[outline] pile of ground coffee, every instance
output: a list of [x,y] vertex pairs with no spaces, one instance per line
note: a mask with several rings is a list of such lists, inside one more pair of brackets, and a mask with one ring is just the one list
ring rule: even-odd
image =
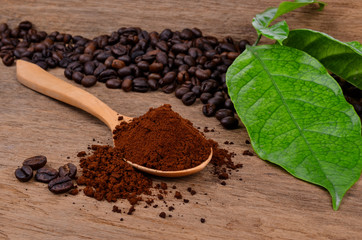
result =
[[[167,183],[153,185],[151,176],[138,171],[122,160],[124,158],[145,166],[165,170],[180,170],[198,165],[207,159],[211,148],[213,148],[213,156],[211,162],[214,167],[213,173],[223,180],[228,179],[229,175],[228,170],[242,167],[241,163],[236,165],[231,159],[233,154],[219,147],[215,141],[205,139],[198,130],[194,128],[191,122],[183,118],[172,110],[170,105],[165,105],[158,108],[152,108],[144,115],[135,119],[130,123],[122,123],[115,129],[115,147],[94,145],[90,148],[94,151],[88,156],[81,157],[80,164],[82,175],[77,179],[77,184],[86,186],[83,191],[85,195],[100,200],[104,199],[110,202],[114,202],[118,199],[127,199],[132,204],[129,214],[134,212],[134,205],[143,199],[148,204],[154,203],[152,199],[162,200],[167,192]],[[176,190],[175,199],[182,199],[182,194]],[[191,196],[197,192],[190,188]],[[152,189],[157,192],[152,194]],[[147,195],[147,199],[142,198]]]
[[171,105],[165,105],[155,109],[151,108],[147,113],[140,117],[136,118],[130,123],[123,122],[114,130],[114,139],[115,147],[124,153],[124,157],[129,161],[143,166],[159,170],[164,170],[168,171],[188,169],[199,165],[207,159],[211,152],[211,148],[210,144],[198,130],[194,128],[191,122],[183,118],[177,113],[171,110]]

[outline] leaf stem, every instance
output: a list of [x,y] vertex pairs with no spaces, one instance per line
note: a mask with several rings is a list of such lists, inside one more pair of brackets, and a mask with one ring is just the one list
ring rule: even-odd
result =
[[259,42],[261,38],[261,36],[263,35],[259,34],[257,39],[253,45],[254,46],[256,46]]

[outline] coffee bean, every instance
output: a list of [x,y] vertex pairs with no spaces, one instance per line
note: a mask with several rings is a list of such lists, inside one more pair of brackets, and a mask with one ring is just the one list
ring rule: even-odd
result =
[[160,64],[167,65],[168,63],[168,57],[166,53],[161,51],[162,52],[157,53],[156,58],[157,62],[162,63]]
[[166,73],[162,79],[164,84],[169,84],[173,82],[175,80],[177,75],[176,72],[172,71],[169,71],[171,72]]
[[234,112],[232,110],[228,109],[220,109],[215,113],[215,117],[219,120],[220,120],[226,117],[230,116],[234,116]]
[[36,170],[43,167],[47,163],[47,159],[46,157],[42,155],[38,155],[38,156],[31,157],[24,160],[23,163],[24,166],[28,166],[32,168],[34,170]]
[[182,87],[178,88],[175,92],[175,96],[180,99],[184,96],[183,95],[191,91],[190,90],[190,89],[186,87]]
[[85,87],[90,87],[94,86],[97,82],[97,80],[95,76],[91,75],[85,75],[81,81],[81,84]]
[[176,53],[181,53],[179,52],[185,53],[187,52],[189,47],[186,44],[182,43],[176,43],[178,44],[174,44],[171,49],[172,51]]
[[72,75],[72,81],[73,79],[76,83],[81,84],[82,79],[84,78],[84,74],[80,72],[73,72]]
[[116,78],[111,78],[113,79],[108,79],[106,82],[106,86],[107,88],[116,89],[121,87],[122,81],[120,79]]
[[143,77],[141,77],[133,79],[133,90],[137,92],[147,92],[149,88],[149,86],[147,82],[147,79]]
[[194,88],[193,86],[191,90],[194,94],[195,92],[196,97],[200,97],[200,96],[202,92],[201,91],[201,87],[199,86],[194,86]]
[[164,52],[168,52],[169,48],[166,42],[164,41],[159,41],[161,42],[157,42],[155,46],[159,49]]
[[222,118],[220,121],[223,127],[227,129],[234,129],[238,127],[238,121],[235,117],[229,116]]
[[246,40],[240,40],[239,45],[239,51],[242,52],[246,49],[246,45],[250,45],[250,43]]
[[38,169],[35,175],[35,180],[41,182],[48,183],[52,180],[56,178],[58,175],[58,171],[56,169],[49,167],[45,166],[39,169]]
[[171,38],[173,34],[171,30],[170,29],[166,29],[164,30],[160,33],[159,37],[161,40],[165,40],[166,41]]
[[112,63],[111,64],[112,67],[117,69],[121,69],[125,67],[125,64],[122,60],[114,59]]
[[105,70],[99,74],[98,79],[98,81],[102,82],[106,82],[108,79],[117,78],[117,74],[115,70],[111,69],[107,69]]
[[200,95],[200,99],[202,103],[206,104],[207,103],[209,99],[213,97],[214,96],[210,93],[204,92],[206,93],[203,93]]
[[132,84],[133,80],[129,78],[125,79],[124,79],[121,86],[122,90],[125,90],[123,91],[128,92],[132,90]]
[[32,28],[32,23],[29,21],[22,21],[21,23],[20,21],[19,27],[18,25],[19,29],[25,30],[28,30]]
[[66,177],[59,177],[54,179],[50,181],[48,185],[48,189],[53,193],[58,194],[67,192],[74,187],[72,179],[68,176],[64,176]]
[[184,105],[188,106],[193,104],[196,100],[197,97],[195,93],[191,91],[192,92],[189,92],[185,93],[182,97],[182,101]]
[[196,77],[200,80],[202,81],[208,79],[210,77],[211,73],[211,71],[209,69],[205,70],[201,69],[197,69],[195,72]]
[[144,72],[148,72],[149,70],[149,68],[150,64],[146,61],[141,61],[137,63],[138,68]]
[[63,165],[65,166],[59,167],[59,176],[61,177],[68,176],[73,179],[74,179],[77,173],[77,168],[74,164],[70,163],[66,163],[68,164]]
[[32,168],[30,166],[24,165],[22,167],[15,170],[15,175],[18,180],[22,182],[24,182],[28,181],[32,178],[33,174]]
[[158,80],[151,78],[150,77],[147,81],[148,84],[151,90],[157,90],[159,86],[158,85]]
[[165,93],[169,94],[173,92],[174,92],[177,86],[178,85],[174,82],[172,83],[164,86],[160,89]]
[[214,116],[216,111],[216,106],[213,104],[205,104],[202,109],[203,114],[208,117]]
[[216,105],[214,106],[218,109],[221,108],[224,104],[225,101],[223,97],[215,96],[213,97],[208,100],[208,104],[209,104]]
[[190,40],[194,37],[193,31],[190,29],[186,28],[185,30],[184,28],[180,34],[181,39]]
[[234,110],[234,106],[231,100],[232,99],[226,99],[224,104],[225,108],[229,109]]
[[14,62],[14,57],[10,54],[5,55],[3,58],[2,56],[2,61],[5,66],[11,66]]

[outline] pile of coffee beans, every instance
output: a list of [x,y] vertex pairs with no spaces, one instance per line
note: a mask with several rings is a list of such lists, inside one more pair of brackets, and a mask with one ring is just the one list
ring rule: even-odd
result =
[[48,188],[51,192],[56,194],[63,193],[67,192],[71,190],[72,194],[77,193],[73,181],[76,177],[77,172],[77,168],[73,163],[68,163],[63,166],[59,167],[59,171],[46,165],[47,159],[44,155],[39,155],[25,159],[22,166],[15,170],[15,176],[18,180],[22,182],[26,182],[30,180],[33,176],[33,171],[37,169],[35,176],[35,180],[39,182],[48,183]]
[[[173,31],[166,29],[161,32],[148,32],[137,27],[122,27],[108,35],[103,35],[90,39],[80,36],[74,36],[56,31],[49,34],[43,31],[36,30],[31,22],[23,21],[16,27],[12,29],[5,23],[0,24],[0,56],[4,65],[9,66],[13,65],[15,59],[21,59],[35,63],[44,69],[59,67],[65,68],[64,75],[69,79],[86,87],[92,87],[98,82],[105,83],[106,87],[114,89],[121,89],[126,92],[130,91],[141,92],[160,90],[168,94],[173,93],[187,106],[194,104],[199,99],[203,104],[202,111],[205,116],[210,117],[215,116],[226,129],[232,129],[237,128],[239,124],[234,107],[229,97],[225,81],[225,73],[236,57],[243,52],[249,43],[247,40],[235,41],[230,37],[226,37],[220,41],[216,37],[203,35],[202,31],[196,28],[186,28],[181,31]],[[350,91],[345,92],[346,98],[355,108],[358,114],[362,116],[362,102],[361,91],[352,86],[353,91],[359,91],[357,97],[348,95]]]
[[166,29],[161,32],[149,32],[136,27],[121,28],[108,35],[103,35],[90,39],[80,36],[73,36],[69,34],[54,32],[48,34],[43,31],[36,30],[31,22],[23,21],[16,27],[12,29],[5,23],[0,24],[0,56],[5,66],[12,66],[16,58],[32,62],[45,69],[60,67],[65,68],[64,74],[68,78],[85,87],[92,87],[98,82],[105,83],[106,87],[126,91],[145,92],[159,89],[165,93],[173,93],[187,106],[194,104],[199,99],[203,103],[202,112],[207,117],[217,116],[223,126],[228,129],[233,129],[238,126],[238,122],[233,105],[228,95],[225,80],[225,74],[228,67],[239,54],[244,51],[246,45],[249,44],[247,40],[235,41],[229,36],[220,41],[212,36],[204,36],[198,28],[187,28],[180,31],[173,31]]

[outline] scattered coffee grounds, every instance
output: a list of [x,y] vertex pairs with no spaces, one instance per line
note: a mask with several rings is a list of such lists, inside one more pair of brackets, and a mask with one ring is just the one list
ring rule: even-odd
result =
[[211,150],[210,144],[201,134],[198,130],[194,128],[191,122],[183,118],[177,113],[171,110],[171,105],[165,105],[155,109],[151,108],[147,113],[140,117],[134,118],[132,122],[128,123],[124,122],[117,126],[114,132],[114,140],[116,148],[120,149],[124,154],[124,158],[134,163],[147,167],[160,170],[181,170],[191,168],[200,164],[206,160],[210,154]]
[[249,140],[247,138],[245,141],[246,144],[251,144]]
[[177,199],[182,199],[182,194],[178,191],[176,191],[174,197]]
[[161,212],[159,215],[159,217],[164,218],[166,218],[166,213],[165,212]]
[[205,223],[207,221],[203,218],[201,218],[200,221],[201,223]]
[[251,156],[255,156],[254,155],[251,151],[247,150],[245,150],[244,152],[243,150],[243,155]]

